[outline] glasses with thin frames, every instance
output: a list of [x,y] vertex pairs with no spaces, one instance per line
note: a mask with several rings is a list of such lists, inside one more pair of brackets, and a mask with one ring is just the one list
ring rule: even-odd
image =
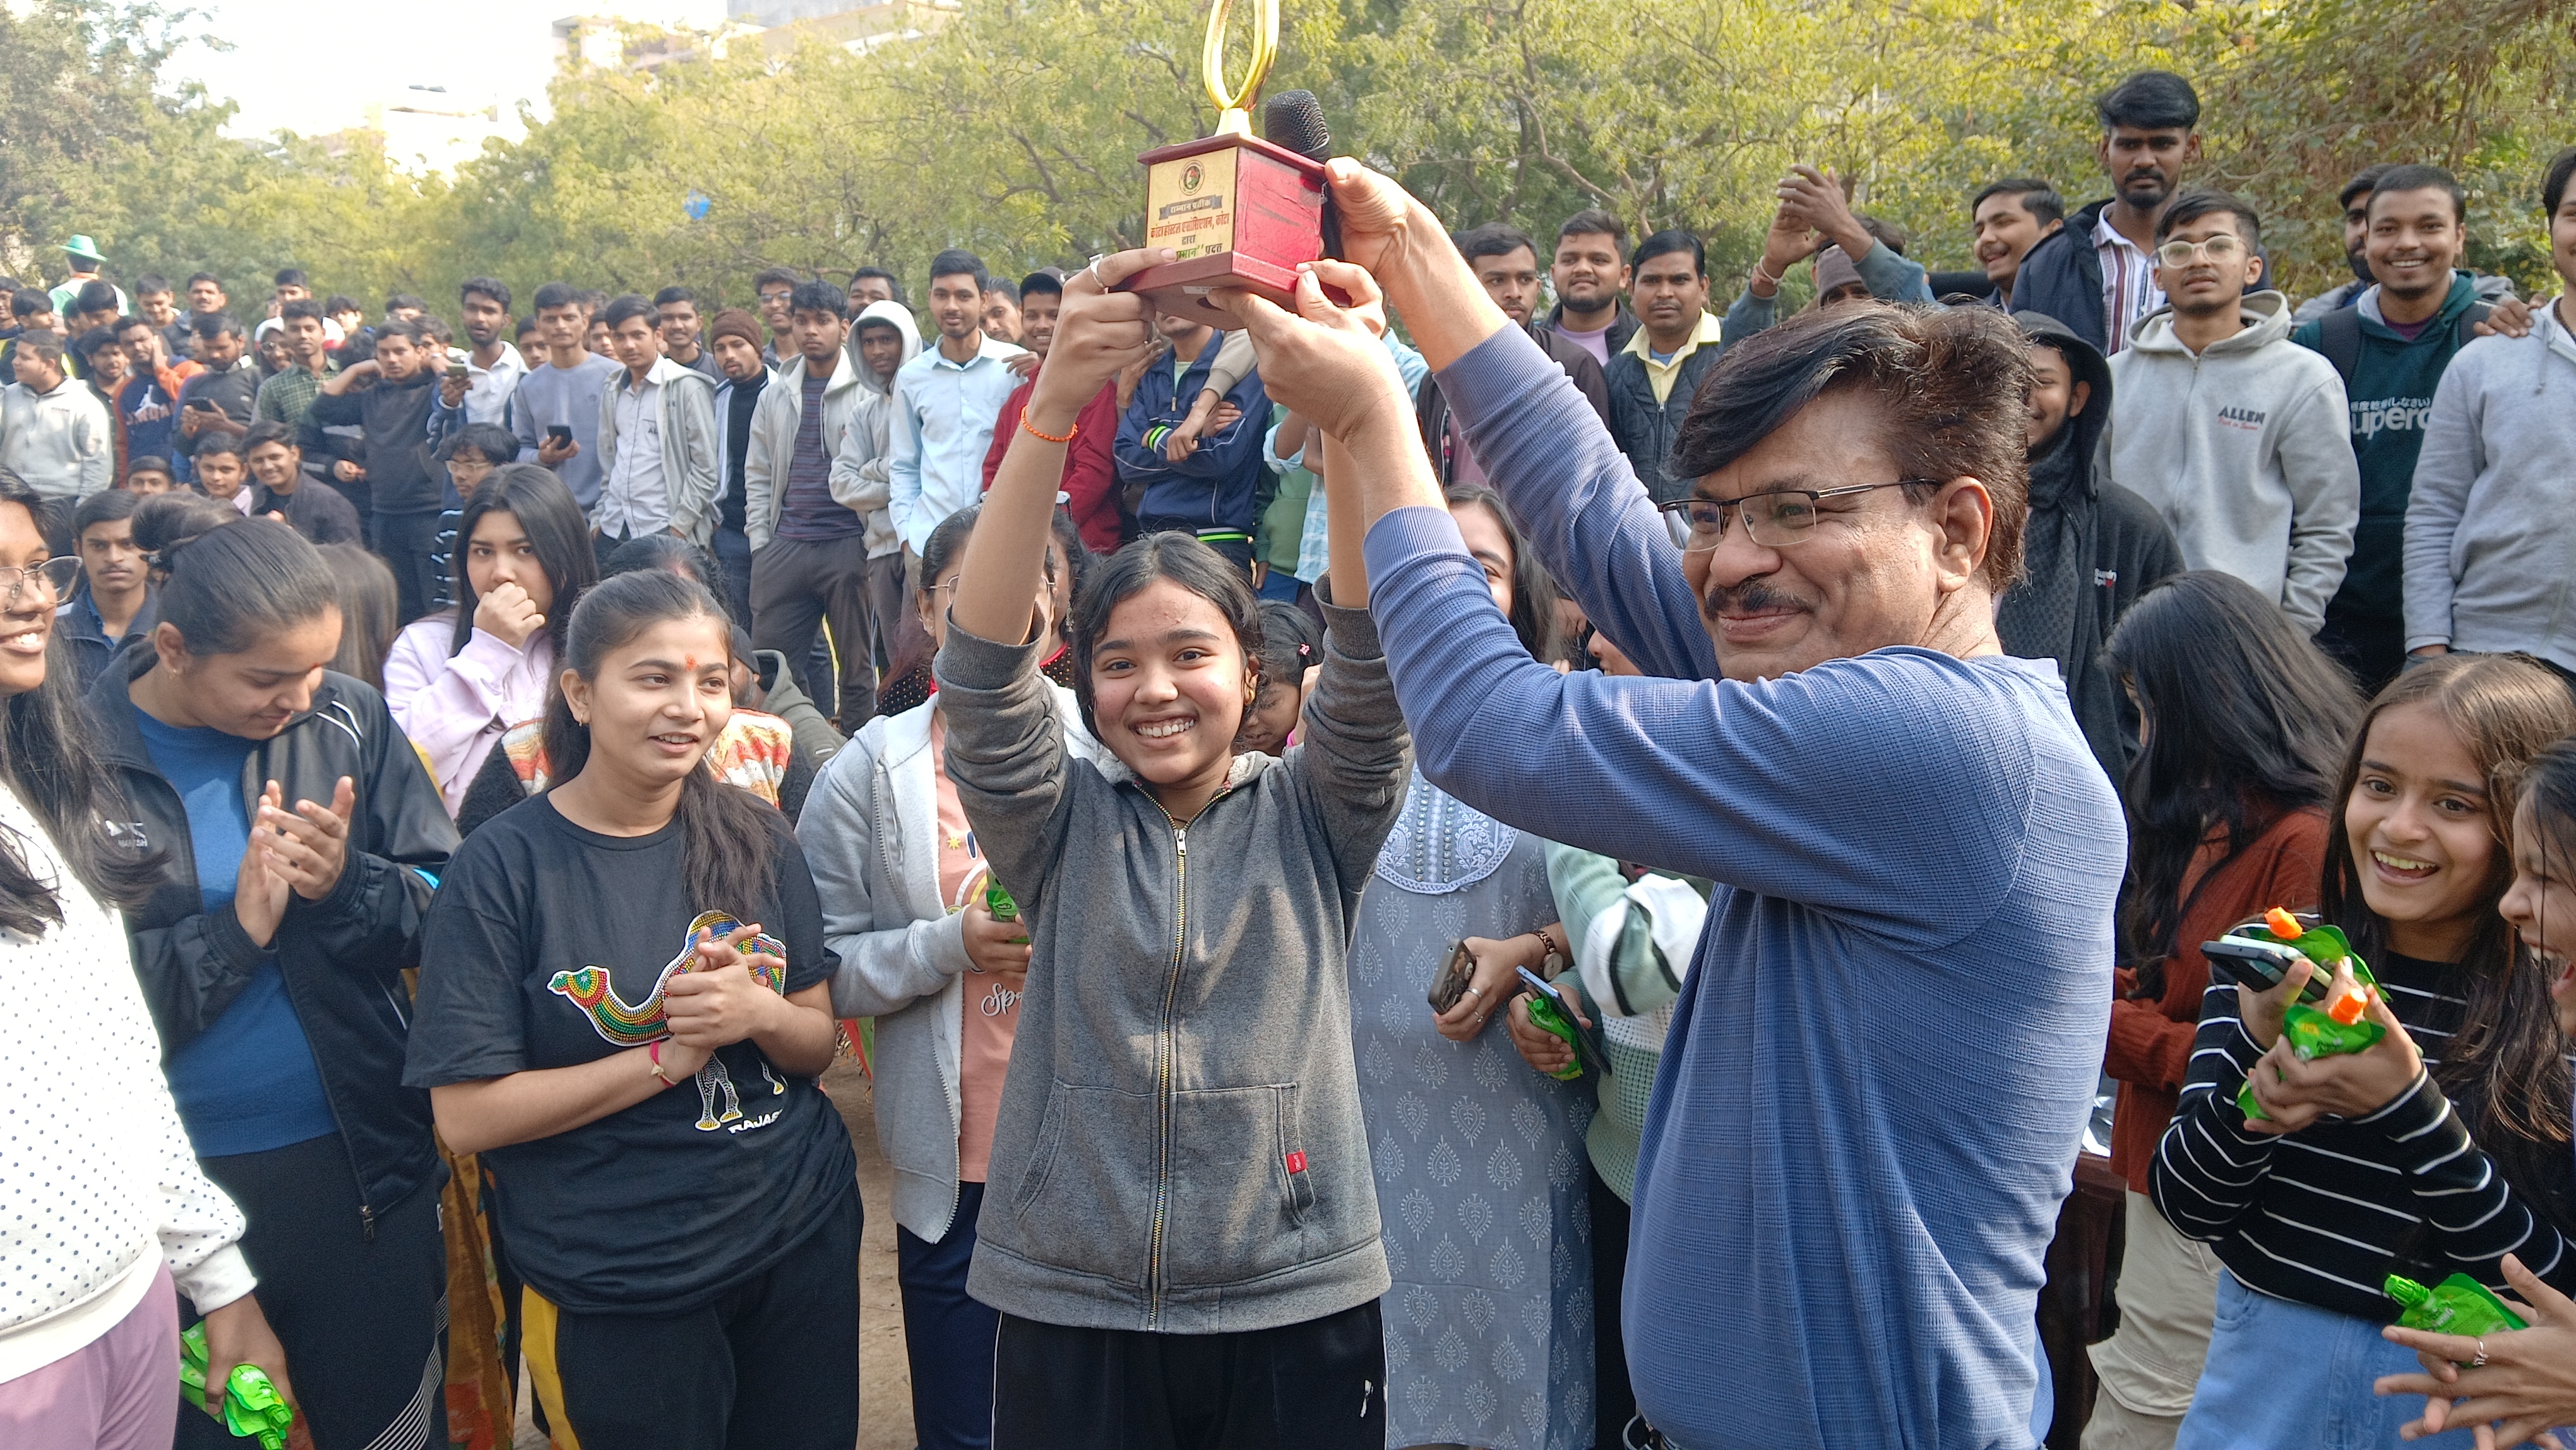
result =
[[2180,269],[2205,256],[2211,263],[2224,266],[2240,258],[2244,250],[2242,240],[2230,234],[2221,233],[2199,242],[2176,239],[2165,242],[2156,249],[2157,259],[2167,268]]
[[1816,490],[1774,490],[1723,501],[1694,497],[1657,504],[1659,511],[1680,519],[1689,529],[1684,552],[1712,551],[1722,542],[1729,510],[1742,513],[1747,536],[1754,544],[1771,549],[1794,545],[1812,537],[1820,517],[1820,500],[1908,486],[1934,487],[1930,480],[1910,479]]
[[19,602],[25,589],[32,583],[42,586],[51,601],[58,602],[66,598],[80,574],[81,564],[78,558],[70,556],[56,556],[24,568],[0,567],[0,594],[12,606]]

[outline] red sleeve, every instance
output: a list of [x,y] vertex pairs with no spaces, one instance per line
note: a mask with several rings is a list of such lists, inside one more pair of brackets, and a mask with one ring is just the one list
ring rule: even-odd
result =
[[1034,375],[1030,380],[1024,381],[1008,396],[998,415],[982,470],[982,489],[989,491],[1001,462],[1019,428],[1024,411],[1033,393],[1034,379]]
[[1119,547],[1121,526],[1113,447],[1121,419],[1116,400],[1116,383],[1112,381],[1085,407],[1078,418],[1076,436],[1069,447],[1061,487],[1069,497],[1068,510],[1087,547],[1096,553],[1109,554]]

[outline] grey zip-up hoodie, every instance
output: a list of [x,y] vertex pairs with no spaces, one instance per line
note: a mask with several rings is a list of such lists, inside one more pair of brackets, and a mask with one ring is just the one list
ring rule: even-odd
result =
[[870,303],[852,325],[852,337],[846,352],[861,389],[835,442],[828,483],[833,499],[866,518],[866,550],[871,559],[899,554],[903,544],[891,521],[889,483],[892,376],[881,381],[866,367],[856,340],[860,327],[875,321],[894,326],[902,340],[897,369],[920,354],[921,341],[911,312],[899,303],[882,301]]
[[951,627],[936,666],[948,728],[948,769],[992,867],[1030,922],[1034,953],[996,1129],[968,1292],[981,1302],[1026,1319],[1067,1326],[1189,1334],[1257,1330],[1310,1321],[1381,1297],[1390,1283],[1354,1067],[1345,949],[1359,896],[1403,798],[1409,744],[1373,625],[1365,611],[1329,609],[1325,664],[1288,756],[1236,755],[1228,786],[1186,827],[1176,824],[1114,759],[1076,761],[1038,660],[1051,642],[1006,647]]
[[2576,551],[2567,524],[2576,514],[2576,343],[2553,305],[2541,310],[2528,337],[2478,337],[2454,357],[2435,390],[2406,516],[2402,555],[2406,648],[2438,643],[2463,651],[2526,651],[2576,671],[2576,616],[2571,616],[2570,580],[2576,577]]
[[2360,511],[2359,469],[2349,441],[2348,405],[2342,382],[2326,358],[2289,340],[2292,326],[2285,296],[2266,289],[2241,299],[2245,328],[2196,356],[2173,336],[2171,307],[2152,312],[2132,329],[2129,346],[2109,358],[2114,398],[2101,456],[2111,480],[2147,499],[2172,530],[2188,567],[2224,570],[2275,600],[2307,631],[2315,631],[2344,576]]

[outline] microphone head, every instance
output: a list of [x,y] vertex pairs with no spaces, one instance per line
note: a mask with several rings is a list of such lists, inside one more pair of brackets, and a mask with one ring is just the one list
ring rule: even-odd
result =
[[1295,89],[1273,96],[1265,102],[1263,118],[1263,139],[1282,148],[1319,161],[1330,155],[1332,139],[1319,100],[1311,90]]

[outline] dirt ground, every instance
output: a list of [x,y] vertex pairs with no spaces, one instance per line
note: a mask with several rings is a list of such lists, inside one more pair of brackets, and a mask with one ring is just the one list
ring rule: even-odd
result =
[[[856,1153],[865,1220],[861,1251],[861,1427],[855,1450],[913,1450],[915,1443],[910,1408],[909,1379],[899,1300],[890,1171],[878,1150],[869,1081],[855,1064],[844,1059],[824,1075],[823,1084],[849,1128]],[[547,1450],[547,1439],[533,1427],[523,1378],[515,1450]]]

